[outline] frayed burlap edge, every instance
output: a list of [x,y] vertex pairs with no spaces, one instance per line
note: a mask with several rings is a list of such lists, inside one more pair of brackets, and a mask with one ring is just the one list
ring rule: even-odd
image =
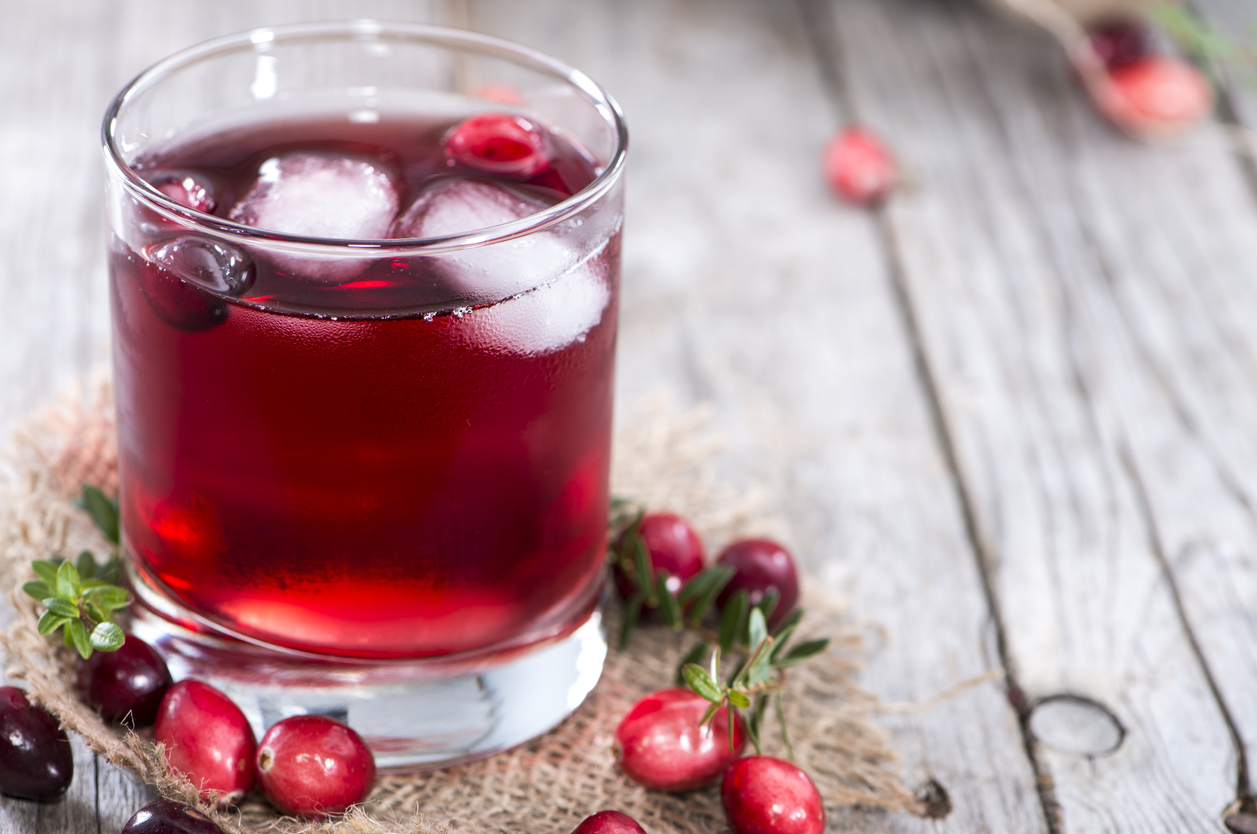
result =
[[[725,830],[717,786],[679,796],[649,791],[626,780],[615,766],[610,744],[618,718],[644,693],[672,685],[674,670],[693,641],[663,628],[641,628],[628,651],[611,651],[602,680],[577,712],[552,732],[529,744],[479,762],[425,774],[383,775],[368,801],[340,819],[315,823],[282,817],[254,794],[235,810],[200,806],[227,832],[374,834],[521,831],[564,834],[595,810],[613,807],[637,818],[649,832],[703,832]],[[10,677],[23,681],[33,700],[49,709],[67,729],[80,734],[92,750],[170,798],[197,804],[196,792],[186,780],[167,771],[151,736],[112,729],[77,698],[72,685],[75,655],[36,633],[37,605],[20,591],[31,560],[88,549],[103,553],[107,546],[71,501],[82,483],[95,483],[110,491],[117,488],[111,393],[106,379],[37,418],[17,436],[8,461],[11,474],[0,514],[0,581],[9,591],[16,615],[0,638]],[[856,685],[862,657],[861,633],[831,601],[811,599],[804,637],[824,634],[834,640],[828,652],[791,670],[785,708],[797,763],[813,776],[829,808],[859,805],[919,814],[920,803],[899,780],[888,735],[873,720],[880,703]],[[679,412],[656,399],[625,415],[616,442],[615,491],[651,506],[686,514],[713,546],[747,533],[780,533],[764,494],[741,492],[717,480],[712,462],[719,450],[703,409]],[[766,754],[786,754],[773,720],[766,721]]]

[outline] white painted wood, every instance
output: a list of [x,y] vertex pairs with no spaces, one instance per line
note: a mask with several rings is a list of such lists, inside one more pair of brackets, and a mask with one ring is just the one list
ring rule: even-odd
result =
[[1254,214],[1237,167],[1208,130],[1190,151],[1140,147],[1100,124],[1077,91],[1055,43],[966,3],[851,0],[831,4],[851,70],[846,78],[858,113],[889,136],[917,177],[919,188],[892,203],[888,223],[903,258],[905,281],[994,588],[1015,675],[1032,699],[1066,691],[1090,696],[1111,708],[1129,732],[1116,754],[1092,759],[1039,748],[1067,831],[1219,831],[1221,810],[1235,797],[1235,748],[1178,613],[1142,508],[1137,472],[1171,478],[1164,453],[1197,454],[1198,441],[1180,424],[1183,396],[1145,346],[1216,375],[1220,341],[1235,334],[1232,326],[1211,334],[1203,319],[1238,321],[1250,291],[1239,283],[1252,255]]

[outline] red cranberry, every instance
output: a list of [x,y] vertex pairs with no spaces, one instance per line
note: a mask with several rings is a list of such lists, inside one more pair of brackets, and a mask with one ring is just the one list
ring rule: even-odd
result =
[[222,834],[222,830],[203,814],[194,808],[171,800],[161,799],[148,804],[135,813],[123,827],[121,834]]
[[1121,20],[1111,20],[1097,24],[1089,29],[1089,39],[1091,47],[1103,66],[1109,71],[1132,64],[1147,57],[1151,50],[1151,39],[1149,29],[1139,21]]
[[373,786],[376,770],[373,755],[361,737],[351,728],[323,716],[304,715],[287,718],[273,725],[263,737],[257,752],[256,763],[260,787],[270,801],[284,813],[302,817],[315,817],[342,813],[350,806],[365,799]]
[[99,710],[105,721],[112,723],[126,723],[136,728],[147,727],[154,723],[162,697],[173,681],[166,663],[152,647],[133,635],[128,635],[120,649],[110,652],[95,652],[90,659],[81,663],[77,673],[77,689],[84,702]]
[[205,800],[217,792],[219,804],[237,803],[252,787],[254,782],[253,758],[256,744],[252,730],[241,710],[223,693],[208,684],[193,680],[183,680],[170,687],[161,703],[155,723],[155,739],[165,746],[166,763],[171,769],[187,775]]
[[677,792],[695,789],[715,780],[740,753],[745,743],[745,736],[740,716],[734,714],[734,737],[731,749],[727,727],[727,707],[721,707],[710,724],[700,727],[699,723],[710,702],[684,687],[652,692],[637,702],[620,722],[615,733],[614,749],[619,766],[630,779],[649,788]]
[[207,185],[190,174],[181,172],[164,172],[150,178],[150,183],[167,197],[191,209],[205,213],[212,213],[216,207],[216,203]]
[[66,791],[73,777],[73,757],[69,739],[54,717],[44,710],[31,704],[22,690],[4,685],[0,690],[0,793],[25,799],[50,800],[59,797]]
[[825,812],[819,792],[805,772],[788,762],[771,757],[755,756],[736,761],[725,772],[721,788],[721,797],[727,821],[735,834],[822,834],[825,828]]
[[446,156],[452,161],[482,173],[519,179],[530,179],[549,166],[544,134],[537,126],[520,116],[503,113],[485,113],[468,118],[451,129],[443,139]]
[[[700,537],[686,521],[677,515],[666,513],[652,513],[644,516],[639,529],[639,534],[650,556],[652,567],[657,572],[666,570],[670,575],[667,585],[672,594],[679,592],[683,584],[703,570],[703,547]],[[624,571],[616,569],[617,588],[623,598],[628,599],[637,589],[633,581]]]
[[1167,133],[1190,126],[1205,117],[1213,107],[1213,94],[1209,83],[1194,65],[1176,58],[1150,57],[1113,70],[1108,76],[1092,81],[1090,91],[1098,109],[1121,128],[1137,133],[1146,134]]
[[573,830],[572,834],[645,834],[644,828],[631,817],[618,811],[610,810],[604,810],[591,815],[584,820]]
[[191,333],[210,329],[225,321],[228,314],[228,307],[225,301],[149,262],[133,258],[139,267],[136,273],[140,288],[154,313],[164,322],[178,330]]
[[831,186],[848,201],[860,206],[876,204],[888,196],[898,182],[898,170],[894,158],[876,135],[862,128],[852,127],[841,131],[833,137],[824,150],[823,159],[824,170]]
[[718,606],[724,606],[737,590],[747,591],[751,606],[758,603],[770,589],[775,589],[779,595],[777,604],[767,621],[770,628],[774,628],[784,620],[797,604],[799,595],[799,581],[793,557],[779,544],[769,539],[746,539],[736,541],[726,546],[717,559],[718,563],[735,569],[736,573],[720,594],[717,601]]

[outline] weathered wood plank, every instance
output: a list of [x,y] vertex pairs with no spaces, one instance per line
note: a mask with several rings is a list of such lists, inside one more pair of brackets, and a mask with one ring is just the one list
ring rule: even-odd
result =
[[[471,25],[551,51],[590,72],[620,99],[631,123],[633,160],[629,178],[619,393],[627,403],[661,387],[683,402],[711,401],[732,446],[725,463],[733,481],[763,483],[780,501],[799,551],[824,586],[851,597],[856,615],[882,623],[889,636],[868,670],[868,685],[888,700],[921,701],[999,662],[982,649],[989,616],[943,457],[936,443],[892,292],[886,256],[870,216],[842,206],[828,193],[818,170],[819,151],[835,125],[801,20],[790,4],[691,2],[605,3],[565,19],[537,4],[471,3]],[[957,810],[942,823],[855,813],[839,822],[870,831],[1041,831],[1046,829],[1014,715],[996,687],[987,685],[925,714],[888,718],[913,783],[932,776],[949,789]]]
[[1214,379],[1218,360],[1238,373],[1234,350],[1220,349],[1241,319],[1228,298],[1247,306],[1241,266],[1252,259],[1254,215],[1237,167],[1211,130],[1185,150],[1143,148],[1101,126],[1073,85],[1060,51],[1046,37],[966,3],[853,0],[832,3],[836,31],[849,60],[847,82],[860,117],[887,131],[917,176],[919,188],[896,199],[886,216],[902,257],[907,294],[974,518],[1015,676],[1031,700],[1067,691],[1088,696],[1112,709],[1128,733],[1113,755],[1086,756],[1038,746],[1068,831],[1219,831],[1221,810],[1235,797],[1236,750],[1166,579],[1155,538],[1166,509],[1157,498],[1145,505],[1148,483],[1176,477],[1169,457],[1200,457],[1200,443],[1181,410],[1203,392],[1174,378],[1172,359]]

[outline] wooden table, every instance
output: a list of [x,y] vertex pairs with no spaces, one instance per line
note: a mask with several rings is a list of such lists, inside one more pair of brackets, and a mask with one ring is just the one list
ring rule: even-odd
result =
[[[98,120],[111,94],[148,63],[196,40],[261,24],[352,16],[448,22],[523,41],[584,68],[618,95],[633,128],[619,377],[621,404],[663,389],[680,404],[711,403],[732,447],[720,463],[731,482],[765,485],[790,526],[790,540],[818,583],[851,599],[855,616],[883,624],[864,682],[886,701],[921,701],[992,668],[1003,677],[921,712],[887,716],[910,783],[937,780],[955,806],[940,822],[853,811],[832,821],[832,830],[878,832],[1220,832],[1224,809],[1253,788],[1248,762],[1257,741],[1257,232],[1257,167],[1230,152],[1226,126],[1213,122],[1171,146],[1138,145],[1100,122],[1079,92],[1059,48],[1044,35],[969,0],[650,0],[544,1],[292,0],[10,0],[4,11],[0,141],[0,429],[4,432],[107,358],[108,326]],[[66,800],[50,806],[0,799],[0,831],[115,833],[144,797],[123,776],[80,751],[79,774]],[[910,172],[912,184],[878,212],[847,207],[828,191],[817,166],[820,149],[836,127],[857,120],[885,134]],[[1244,0],[1201,1],[1216,25],[1241,34],[1257,16]],[[1220,111],[1229,123],[1257,119],[1257,96],[1240,86],[1226,89]]]

